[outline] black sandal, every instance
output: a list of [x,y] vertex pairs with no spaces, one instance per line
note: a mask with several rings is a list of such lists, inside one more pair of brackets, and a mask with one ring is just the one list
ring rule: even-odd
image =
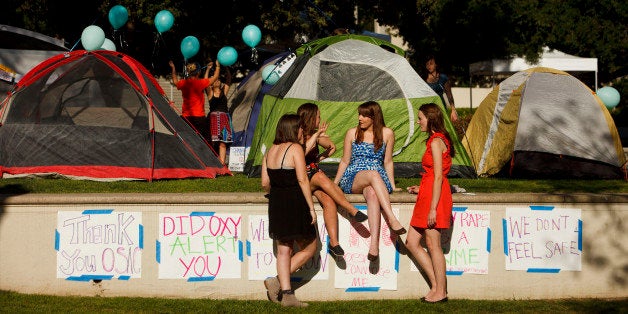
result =
[[368,216],[359,210],[358,210],[355,215],[352,216],[353,219],[358,222],[363,222],[367,220],[368,218]]
[[344,251],[340,245],[332,246],[330,245],[328,248],[329,253],[336,257],[343,257],[345,253]]

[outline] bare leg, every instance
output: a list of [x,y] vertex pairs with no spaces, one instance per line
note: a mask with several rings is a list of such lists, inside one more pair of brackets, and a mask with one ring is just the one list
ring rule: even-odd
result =
[[354,216],[359,210],[347,200],[343,192],[338,185],[335,184],[332,180],[328,178],[324,172],[317,172],[312,178],[310,182],[312,189],[321,189],[332,198],[335,203],[346,210],[350,215]]
[[368,186],[372,187],[374,191],[385,218],[390,226],[393,230],[399,230],[404,228],[392,212],[392,207],[389,194],[385,184],[378,172],[374,170],[364,170],[357,173],[353,181],[352,192],[359,193]]
[[429,281],[430,290],[426,296],[425,295],[426,299],[431,299],[432,295],[434,295],[436,291],[436,280],[432,263],[430,256],[421,245],[420,242],[424,234],[420,232],[415,227],[409,227],[408,234],[406,240],[406,246],[408,250],[412,255],[417,262],[418,262],[419,266],[425,274]]
[[376,193],[372,187],[369,186],[363,189],[363,194],[365,198],[367,205],[367,209],[368,221],[370,233],[370,239],[369,254],[377,256],[379,255],[379,242],[381,219],[381,214],[379,202]]
[[287,242],[277,241],[277,262],[276,264],[278,277],[280,284],[282,290],[291,290],[290,275],[292,273],[291,269],[292,241]]
[[219,158],[221,162],[221,163],[225,164],[226,158],[226,143],[222,142],[220,142],[219,145]]
[[316,198],[317,198],[323,209],[323,213],[325,225],[329,238],[329,246],[335,246],[339,245],[338,234],[338,221],[337,208],[336,204],[332,198],[327,194],[321,190],[316,190],[312,192]]
[[432,287],[431,294],[428,298],[426,295],[426,301],[438,301],[446,297],[447,297],[446,276],[446,263],[441,244],[441,233],[440,229],[426,229],[425,232],[427,245],[435,279],[435,283]]
[[295,253],[290,260],[290,274],[295,272],[304,265],[307,261],[313,257],[316,251],[317,246],[316,242],[316,238],[311,239],[303,240],[297,240],[297,243],[300,249],[299,251]]

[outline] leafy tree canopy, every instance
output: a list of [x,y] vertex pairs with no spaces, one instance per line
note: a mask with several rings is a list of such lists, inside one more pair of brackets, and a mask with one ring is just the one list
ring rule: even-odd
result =
[[[628,19],[628,8],[623,1],[549,0],[544,1],[524,0],[505,1],[491,0],[458,1],[454,0],[260,0],[202,1],[164,0],[157,2],[144,0],[96,1],[34,0],[4,0],[0,19],[1,23],[36,31],[51,36],[64,38],[69,48],[81,49],[80,36],[83,29],[92,24],[100,26],[115,43],[118,49],[136,58],[156,74],[168,74],[167,60],[171,59],[181,65],[184,61],[180,49],[180,41],[191,34],[199,39],[201,47],[194,61],[204,63],[210,58],[215,59],[218,50],[226,45],[233,46],[239,52],[238,65],[242,68],[254,68],[258,63],[280,51],[293,50],[306,41],[330,35],[334,29],[343,28],[355,33],[373,29],[373,20],[377,19],[380,24],[397,27],[409,46],[409,59],[417,70],[422,70],[424,55],[436,54],[442,67],[463,84],[468,76],[468,65],[476,61],[520,55],[531,61],[538,59],[544,45],[578,56],[598,58],[600,84],[614,83],[620,86],[627,85],[619,81],[627,75]],[[242,41],[241,31],[248,24],[258,25],[262,32],[262,41],[256,49],[258,59]],[[125,6],[129,13],[129,21],[116,32],[108,22],[109,9],[118,4]],[[160,10],[168,10],[176,17],[172,29],[159,35],[154,26],[154,17]]]

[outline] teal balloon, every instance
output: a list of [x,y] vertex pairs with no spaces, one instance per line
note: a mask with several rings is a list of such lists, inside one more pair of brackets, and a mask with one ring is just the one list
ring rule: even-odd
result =
[[99,48],[102,50],[116,51],[116,47],[114,43],[110,39],[106,38],[105,39],[105,40],[101,47]]
[[99,27],[95,25],[90,25],[83,30],[81,37],[81,43],[85,49],[85,50],[90,51],[96,50],[101,48],[105,40],[105,34],[103,30]]
[[237,61],[238,55],[237,51],[232,47],[230,46],[226,46],[222,48],[221,48],[218,53],[217,55],[217,59],[221,65],[229,66],[233,65]]
[[200,47],[200,43],[198,39],[194,36],[186,36],[181,42],[180,48],[183,55],[185,59],[188,59],[194,56],[198,53]]
[[268,84],[273,85],[278,81],[280,77],[278,73],[274,70],[277,68],[275,64],[271,64],[266,66],[262,69],[262,78],[264,82]]
[[124,6],[120,5],[115,5],[115,6],[111,8],[108,15],[109,21],[113,28],[116,30],[123,26],[127,21],[128,19],[128,12],[126,8]]
[[154,20],[155,26],[159,33],[162,33],[167,31],[170,30],[173,25],[174,21],[174,17],[172,13],[167,10],[163,10],[159,12],[156,15]]
[[242,38],[245,44],[250,47],[253,48],[257,46],[261,40],[261,31],[256,25],[250,24],[243,29],[242,34]]
[[600,88],[597,92],[597,95],[602,101],[609,110],[612,109],[618,105],[620,101],[620,94],[615,88],[608,86]]

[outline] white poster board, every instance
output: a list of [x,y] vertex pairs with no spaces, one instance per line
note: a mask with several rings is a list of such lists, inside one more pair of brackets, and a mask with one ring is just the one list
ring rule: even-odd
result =
[[[382,290],[397,290],[397,278],[399,267],[399,253],[396,248],[397,235],[393,233],[383,219],[380,227],[379,248],[379,258],[373,263],[366,258],[369,250],[370,234],[368,227],[368,220],[362,223],[339,218],[339,241],[345,252],[344,258],[336,260],[335,279],[335,288],[343,288],[347,292],[368,292]],[[398,217],[399,208],[393,208],[394,215]],[[361,210],[366,210],[366,205],[355,206]]]
[[[445,254],[446,264],[446,271],[448,276],[468,274],[488,274],[488,263],[491,245],[490,212],[481,210],[468,210],[467,207],[453,207],[452,212],[452,223],[451,228],[442,232],[441,237],[441,244]],[[414,263],[410,263],[410,271],[418,271],[417,267]]]
[[229,171],[240,172],[244,171],[244,165],[247,157],[251,147],[235,146],[231,146],[229,153]]
[[506,270],[525,270],[529,272],[557,273],[562,270],[581,271],[582,243],[582,230],[581,209],[557,208],[550,206],[528,206],[530,207],[507,208],[503,224],[503,238]]
[[[274,252],[273,241],[269,236],[267,215],[249,215],[249,226],[247,244],[246,242],[248,261],[248,276],[249,280],[262,280],[277,274],[276,263],[276,257]],[[327,244],[327,232],[321,215],[317,215],[317,224],[320,246],[320,250],[298,271],[291,275],[292,281],[309,280],[327,280],[329,277],[329,256],[326,252]]]
[[187,279],[187,281],[210,281],[215,279],[234,278],[240,278],[243,259],[241,235],[241,215],[209,212],[194,212],[190,213],[159,213],[159,238],[156,244],[156,258],[159,265],[159,279]]
[[469,210],[465,207],[454,207],[452,211],[452,219],[451,238],[445,240],[449,243],[449,247],[445,255],[448,275],[477,274],[488,274],[488,263],[491,243],[490,212],[485,210]]
[[141,277],[141,267],[143,244],[143,235],[142,216],[141,212],[115,212],[111,209],[95,209],[82,211],[59,211],[57,215],[57,227],[55,237],[55,249],[57,253],[57,278],[65,278],[69,280],[85,281],[94,280],[108,280],[114,278],[124,280]]

